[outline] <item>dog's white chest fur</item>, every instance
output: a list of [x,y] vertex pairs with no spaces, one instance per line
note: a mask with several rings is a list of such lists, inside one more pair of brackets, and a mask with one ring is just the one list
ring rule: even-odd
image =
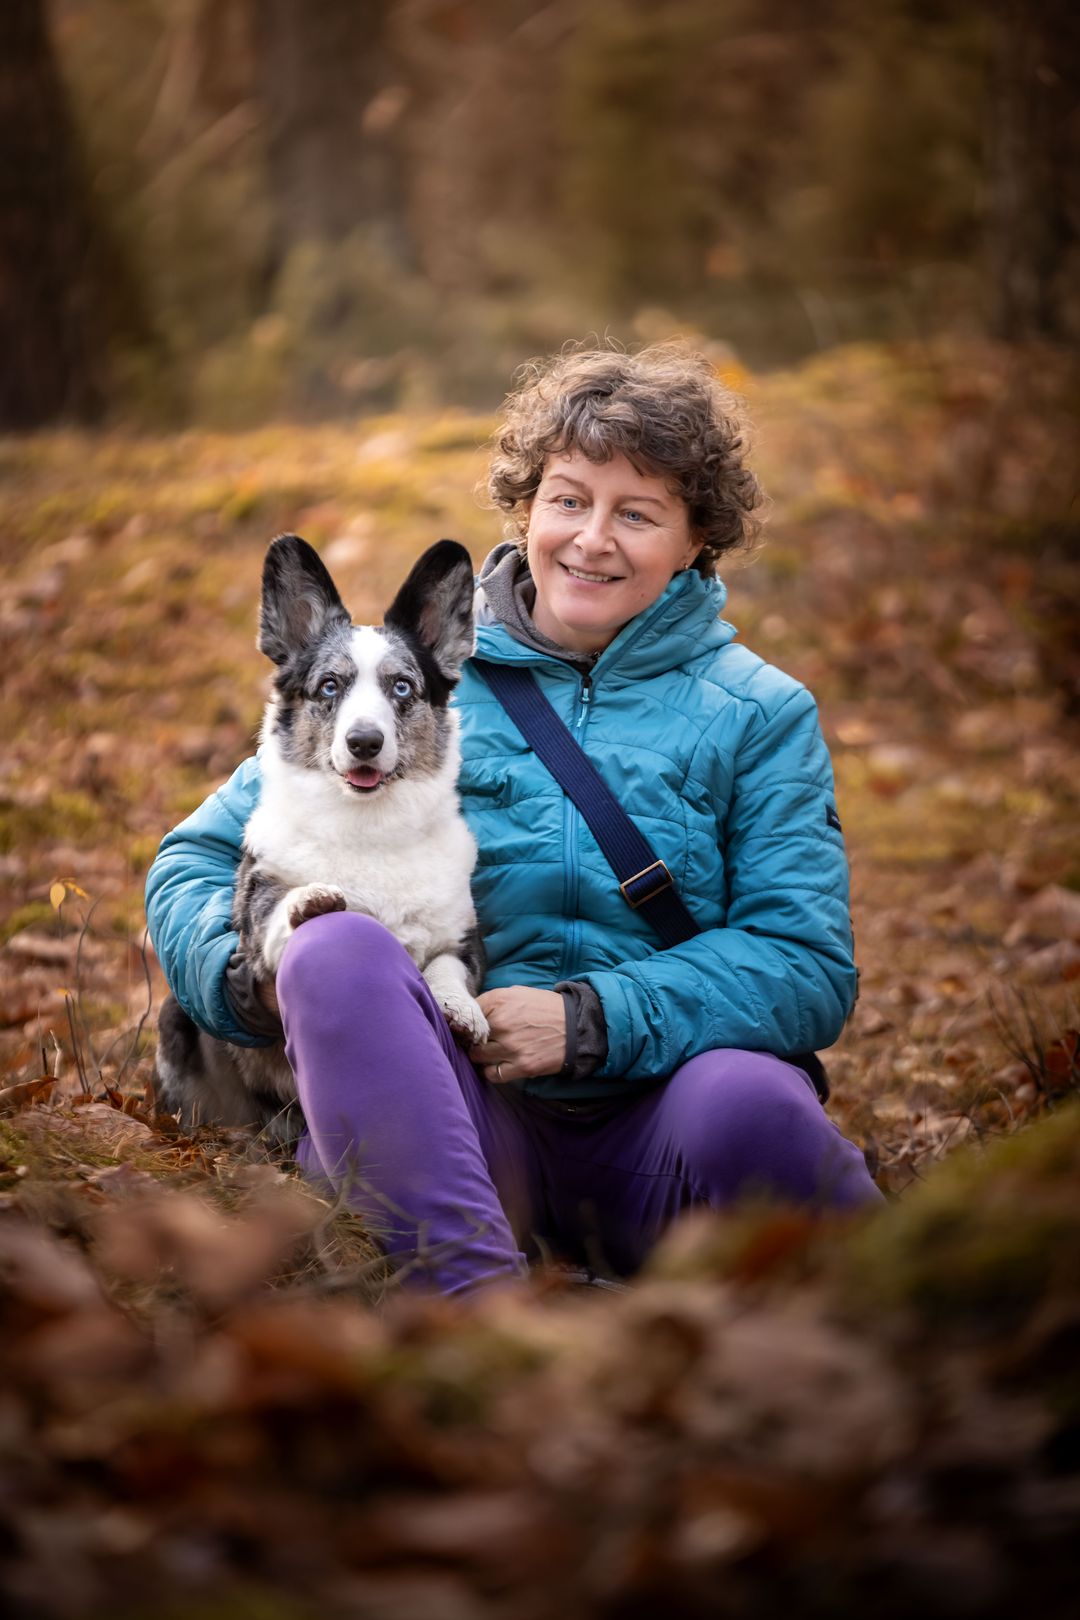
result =
[[[455,786],[459,763],[455,716],[450,715],[453,734],[443,764],[436,774],[392,781],[368,797],[348,796],[335,777],[285,761],[272,735],[263,743],[261,799],[245,830],[244,844],[266,875],[276,877],[286,890],[317,884],[340,889],[348,909],[373,915],[399,939],[422,969],[442,952],[456,950],[475,920],[468,880],[476,857],[475,843],[458,808]],[[274,968],[291,930],[285,915],[269,925],[262,952]]]

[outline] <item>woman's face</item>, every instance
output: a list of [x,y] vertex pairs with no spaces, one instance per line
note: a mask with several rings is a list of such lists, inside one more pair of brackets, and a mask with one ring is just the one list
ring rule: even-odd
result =
[[638,471],[623,455],[599,464],[574,451],[549,457],[529,510],[527,556],[536,591],[533,621],[541,632],[565,648],[586,654],[603,650],[627,622],[659,599],[671,578],[693,560],[701,546],[691,532],[685,501],[670,490],[662,477]]

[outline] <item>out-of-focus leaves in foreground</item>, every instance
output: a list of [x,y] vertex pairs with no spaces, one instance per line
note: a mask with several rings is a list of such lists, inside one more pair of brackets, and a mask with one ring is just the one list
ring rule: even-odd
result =
[[254,1177],[232,1215],[137,1176],[85,1185],[48,1210],[9,1208],[0,1219],[3,1411],[0,1579],[12,1613],[31,1615],[203,1614],[215,1602],[232,1614],[545,1617],[649,1613],[738,1616],[863,1614],[868,1591],[879,1614],[1008,1615],[1021,1605],[1049,1617],[1067,1613],[1080,1520],[1080,1411],[1076,1353],[1080,1323],[1080,1113],[1075,1105],[991,1152],[962,1154],[896,1211],[826,1228],[778,1211],[749,1211],[734,1221],[701,1215],[676,1231],[633,1290],[619,1297],[547,1283],[463,1302],[395,1297],[377,1314],[352,1300],[327,1300],[281,1270],[310,1235],[315,1202],[268,1171]]

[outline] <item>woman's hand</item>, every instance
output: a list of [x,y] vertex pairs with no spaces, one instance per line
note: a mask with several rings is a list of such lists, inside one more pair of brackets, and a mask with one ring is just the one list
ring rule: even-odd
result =
[[477,999],[490,1025],[489,1040],[470,1049],[469,1057],[490,1082],[511,1081],[558,1073],[565,1060],[566,1044],[564,998],[560,993],[521,986],[510,986],[482,993]]

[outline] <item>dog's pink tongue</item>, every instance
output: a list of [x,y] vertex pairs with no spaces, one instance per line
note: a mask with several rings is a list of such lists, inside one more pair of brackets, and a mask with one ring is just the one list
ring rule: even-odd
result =
[[359,788],[371,788],[377,785],[382,777],[382,773],[376,766],[366,765],[349,771],[346,775],[346,779],[350,784]]

